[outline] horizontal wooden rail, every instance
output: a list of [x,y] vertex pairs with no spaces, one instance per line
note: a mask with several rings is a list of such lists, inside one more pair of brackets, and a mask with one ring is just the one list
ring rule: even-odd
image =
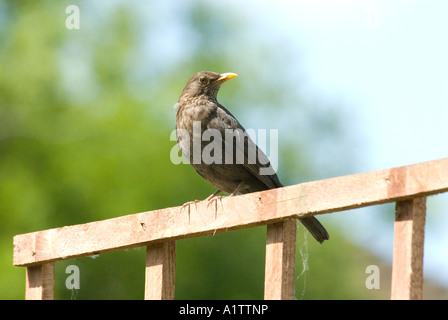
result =
[[384,203],[401,201],[448,191],[448,158],[406,166],[304,183],[266,191],[222,199],[214,206],[207,207],[207,202],[201,202],[188,208],[174,207],[135,214],[89,223],[58,228],[18,235],[14,236],[14,254],[13,265],[18,266],[28,266],[91,255],[134,247],[155,244],[160,241],[173,240],[259,225],[271,224],[289,218],[304,217]]

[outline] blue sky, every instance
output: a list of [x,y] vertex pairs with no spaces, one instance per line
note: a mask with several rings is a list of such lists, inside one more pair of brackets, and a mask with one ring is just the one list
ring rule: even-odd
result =
[[[365,160],[372,170],[447,157],[448,117],[448,42],[446,41],[448,2],[438,1],[329,1],[280,1],[275,3],[264,1],[264,6],[258,12],[264,19],[289,36],[289,40],[296,43],[302,55],[298,62],[307,78],[310,91],[341,98],[355,108],[354,112],[360,117],[358,127],[367,133],[369,153]],[[371,22],[377,20],[376,25]]]
[[[253,0],[243,5],[250,11],[254,20],[259,21],[261,32],[270,38],[280,35],[300,52],[296,66],[291,66],[292,70],[299,68],[310,96],[318,94],[325,98],[343,101],[353,115],[352,131],[359,132],[364,140],[359,150],[361,162],[357,167],[363,172],[405,165],[448,157],[448,43],[447,39],[448,21],[448,1],[366,1],[346,0],[281,1]],[[448,224],[448,194],[443,194],[428,199],[424,270],[426,276],[435,276],[448,286],[448,256],[446,252],[448,237],[445,229]],[[364,209],[365,214],[349,214],[343,217],[336,214],[331,219],[344,219],[351,228],[359,230],[354,236],[369,244],[374,251],[388,259],[392,256],[392,226],[386,226],[375,218],[375,208]]]

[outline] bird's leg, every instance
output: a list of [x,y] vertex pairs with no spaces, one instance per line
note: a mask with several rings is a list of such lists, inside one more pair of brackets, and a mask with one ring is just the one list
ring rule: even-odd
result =
[[[187,202],[182,205],[180,210],[182,211],[184,209],[188,207],[188,212],[189,220],[190,222],[190,207],[192,204],[196,204],[202,201],[200,200],[195,200]],[[205,199],[206,200],[210,202],[211,199],[221,192],[222,191],[218,189],[218,190]]]
[[[208,202],[207,207],[209,207],[211,203],[215,202],[215,208],[216,206],[216,202],[217,200],[222,198],[222,196],[217,196],[218,194],[222,192],[222,190],[218,189],[217,191],[212,194],[206,199]],[[215,210],[216,212],[216,207]]]
[[180,210],[182,213],[182,210],[186,208],[187,206],[188,208],[188,223],[190,223],[190,207],[192,204],[196,204],[195,205],[199,202],[201,201],[198,200],[192,200],[194,201],[190,201],[183,204]]
[[244,181],[241,181],[239,185],[237,187],[230,195],[230,196],[234,196],[238,194],[239,190],[240,190],[244,183]]
[[[214,201],[215,205],[215,215],[217,211],[217,201],[220,200],[222,206],[222,204],[221,199],[222,201],[223,196],[215,196],[221,192],[219,189],[218,191],[213,194],[208,198],[207,197],[208,202],[207,207],[209,207]],[[244,183],[242,180],[239,185],[237,187],[230,195],[230,196],[234,196],[238,194],[239,190],[240,190]]]
[[[182,205],[181,210],[187,207],[188,207],[193,204],[196,204],[202,201],[200,200],[195,200],[187,202]],[[213,197],[214,197],[222,191],[218,189],[217,191],[216,191],[204,200],[210,201]]]
[[209,201],[223,191],[219,189],[216,191],[208,197],[204,200],[206,200]]

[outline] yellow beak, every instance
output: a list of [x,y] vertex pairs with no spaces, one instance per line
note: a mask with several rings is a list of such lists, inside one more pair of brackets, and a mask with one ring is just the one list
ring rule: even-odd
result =
[[220,76],[217,80],[219,83],[222,83],[233,78],[237,76],[237,74],[235,73],[224,73],[222,74]]

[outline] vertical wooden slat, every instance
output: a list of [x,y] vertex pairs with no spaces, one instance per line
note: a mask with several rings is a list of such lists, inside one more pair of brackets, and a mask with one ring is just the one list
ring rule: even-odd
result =
[[174,300],[175,292],[175,241],[167,241],[147,246],[146,261],[145,300]]
[[426,208],[426,197],[420,197],[409,200],[401,201],[396,203],[396,214],[394,226],[394,242],[393,257],[392,276],[391,299],[396,300],[413,300],[422,299],[423,279],[423,257],[424,235]]
[[265,271],[265,287],[264,298],[267,300],[290,300],[294,299],[294,284],[296,237],[296,219],[289,219],[284,221],[272,224],[267,226],[266,254]]
[[54,300],[54,287],[55,265],[54,261],[49,263],[47,263],[34,266],[30,266],[26,268],[26,288],[25,299],[30,300]]

